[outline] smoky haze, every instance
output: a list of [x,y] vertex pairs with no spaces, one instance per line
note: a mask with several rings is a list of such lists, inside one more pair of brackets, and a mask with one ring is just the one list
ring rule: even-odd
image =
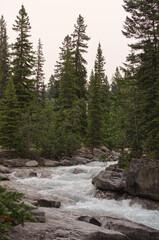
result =
[[126,57],[128,54],[129,50],[127,45],[128,43],[127,39],[122,35],[123,26],[126,14],[122,6],[124,0],[110,0],[112,1],[104,0],[64,0],[0,0],[0,15],[3,15],[7,23],[7,32],[9,39],[9,44],[15,41],[16,33],[11,29],[14,23],[22,4],[23,4],[29,17],[31,26],[31,40],[34,46],[35,51],[40,37],[43,44],[43,51],[45,59],[45,64],[44,68],[45,76],[45,83],[48,82],[50,75],[54,73],[54,67],[59,55],[59,48],[65,36],[72,33],[74,29],[74,24],[76,24],[77,17],[81,14],[84,18],[87,28],[86,33],[91,39],[88,44],[88,52],[85,56],[88,63],[87,67],[88,71],[88,78],[93,67],[99,41],[100,42],[106,62],[105,68],[109,81],[111,80],[117,66],[121,66],[122,62],[125,62]]

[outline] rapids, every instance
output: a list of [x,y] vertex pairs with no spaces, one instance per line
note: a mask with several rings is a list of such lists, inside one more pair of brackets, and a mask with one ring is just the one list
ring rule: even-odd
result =
[[[37,177],[21,179],[16,179],[25,187],[26,185],[38,190],[38,192],[44,196],[51,196],[55,195],[64,197],[72,201],[68,201],[70,203],[62,204],[61,209],[67,211],[74,211],[83,214],[87,214],[95,216],[104,215],[111,215],[123,217],[128,219],[154,228],[159,230],[159,211],[155,210],[149,210],[143,209],[140,205],[136,204],[129,206],[129,200],[118,201],[105,199],[101,200],[93,197],[95,189],[91,182],[93,177],[99,172],[107,166],[111,165],[112,163],[93,162],[86,165],[82,165],[65,167],[61,167],[49,168],[52,173],[51,178],[41,178],[40,173]],[[75,168],[79,168],[83,170],[83,173],[78,174],[74,174],[73,172]]]

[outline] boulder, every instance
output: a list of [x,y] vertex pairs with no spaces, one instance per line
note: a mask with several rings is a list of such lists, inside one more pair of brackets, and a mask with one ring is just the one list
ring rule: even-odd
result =
[[93,224],[97,226],[101,226],[101,222],[96,219],[95,217],[91,216],[81,216],[77,218],[79,219],[77,220],[81,221]]
[[5,160],[4,165],[4,166],[9,167],[21,167],[25,166],[26,162],[26,160],[25,159],[17,158],[18,159],[13,159]]
[[34,160],[29,160],[31,161],[26,162],[26,166],[29,167],[37,167],[38,166],[38,162]]
[[30,172],[29,175],[29,177],[37,177],[37,173],[35,172]]
[[80,156],[80,157],[88,159],[92,159],[93,157],[93,155],[90,149],[88,148],[83,147],[81,148],[76,150],[74,155],[76,156]]
[[159,162],[152,161],[143,159],[132,159],[130,166],[125,173],[126,183],[125,187],[125,191],[135,196],[138,196],[146,198],[153,200],[159,201]]
[[102,190],[115,191],[119,192],[123,192],[124,188],[125,181],[124,180],[123,175],[123,171],[122,169],[115,165],[111,166],[109,166],[105,171],[101,171],[98,175],[93,178],[92,182],[94,186]]
[[59,162],[59,161],[52,160],[48,159],[45,159],[45,166],[48,167],[55,167],[60,165]]
[[6,174],[0,173],[0,180],[3,181],[9,181],[10,180],[8,174]]
[[102,150],[97,148],[93,148],[93,154],[94,156],[99,158],[100,155],[104,153],[103,152]]
[[106,216],[102,217],[99,217],[99,221],[101,222],[102,227],[116,231],[119,231],[128,237],[128,239],[133,240],[158,240],[159,238],[159,231],[146,226],[138,223],[133,222],[129,220],[122,218],[115,217],[111,216]]
[[10,169],[6,168],[8,167],[0,166],[0,173],[9,174],[11,173]]
[[52,207],[55,208],[59,208],[61,206],[61,202],[53,200],[45,199],[39,199],[38,201],[37,199],[37,204],[38,206],[52,208]]
[[85,173],[83,172],[85,171],[79,168],[75,168],[73,172],[75,174]]
[[71,160],[73,163],[73,165],[85,164],[89,162],[89,160],[85,158],[83,158],[79,156],[73,156],[71,159]]
[[110,151],[107,147],[103,146],[102,145],[101,150],[104,152],[109,153]]

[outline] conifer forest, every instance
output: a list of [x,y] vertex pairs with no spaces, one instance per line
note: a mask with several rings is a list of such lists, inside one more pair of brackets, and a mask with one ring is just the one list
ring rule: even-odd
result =
[[125,37],[133,40],[129,46],[130,52],[122,66],[117,66],[111,83],[109,82],[105,68],[107,60],[103,55],[102,46],[98,44],[93,68],[90,76],[88,77],[86,56],[91,36],[87,36],[87,24],[83,16],[79,14],[75,23],[73,32],[65,36],[62,43],[59,43],[59,56],[48,83],[46,84],[44,69],[45,57],[43,53],[43,42],[39,39],[36,53],[33,49],[33,45],[30,40],[31,34],[31,25],[27,11],[23,5],[15,17],[12,30],[16,35],[16,40],[12,44],[8,44],[7,24],[3,15],[0,19],[0,148],[8,152],[11,157],[30,157],[34,155],[57,159],[63,156],[70,156],[76,149],[84,146],[90,148],[106,146],[110,149],[119,149],[130,148],[133,156],[138,157],[145,155],[154,159],[159,158],[159,0],[124,0],[123,7],[127,14],[122,31]]

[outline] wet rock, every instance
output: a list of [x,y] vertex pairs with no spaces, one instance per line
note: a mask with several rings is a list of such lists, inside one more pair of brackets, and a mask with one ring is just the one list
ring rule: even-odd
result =
[[77,218],[79,219],[77,220],[81,221],[93,224],[97,226],[101,226],[101,222],[100,222],[95,218],[91,216],[81,216]]
[[45,167],[55,167],[60,165],[59,162],[59,161],[52,160],[48,159],[45,159]]
[[41,199],[37,200],[37,205],[42,207],[53,208],[51,207],[55,208],[59,208],[61,206],[61,202],[53,200],[44,199]]
[[2,166],[0,166],[0,173],[6,174],[10,174],[11,172],[11,170],[6,167]]
[[124,182],[123,174],[123,170],[117,166],[111,166],[107,168],[106,169],[105,171],[101,171],[97,176],[93,178],[92,182],[94,186],[100,189],[105,190],[112,191],[123,192],[124,188],[125,180]]
[[77,156],[88,159],[92,159],[93,157],[93,155],[90,149],[88,148],[83,147],[81,148],[76,150],[74,155]]
[[105,152],[109,153],[110,151],[107,147],[103,146],[102,145],[101,149],[104,153]]
[[29,160],[31,161],[26,162],[26,166],[29,167],[37,167],[38,166],[38,162],[34,160]]
[[83,158],[79,156],[73,156],[71,159],[71,160],[73,163],[73,165],[85,164],[89,162],[89,160],[85,158]]
[[59,211],[56,209],[51,209],[45,208],[45,212],[46,222],[44,223],[26,223],[23,228],[21,225],[20,225],[14,228],[14,229],[11,234],[11,239],[14,240],[43,240],[41,239],[50,240],[89,240],[111,240],[128,240],[128,238],[123,234],[113,230],[109,230],[104,228],[98,227],[98,226],[77,220],[77,214],[70,213],[61,211]]
[[13,159],[5,160],[4,165],[4,166],[9,167],[21,167],[25,166],[26,162],[26,160],[25,159],[17,158],[18,159]]
[[125,171],[126,182],[125,191],[135,196],[145,197],[146,198],[150,198],[148,199],[159,201],[159,163],[148,160],[142,159],[132,159],[130,166],[126,172]]
[[71,160],[65,159],[61,161],[60,160],[60,165],[63,166],[72,166],[73,164]]
[[85,173],[83,172],[85,171],[79,168],[75,168],[73,172],[75,174]]
[[35,172],[30,172],[29,175],[29,177],[37,177],[37,173]]
[[34,160],[38,162],[38,166],[43,166],[41,167],[45,166],[45,159],[40,157],[35,157],[32,159],[29,160]]
[[32,210],[31,213],[31,215],[35,218],[37,222],[44,223],[45,223],[45,212],[43,211],[36,210]]
[[104,153],[103,152],[102,150],[97,148],[93,148],[93,154],[94,156],[99,158],[100,155]]
[[102,227],[116,231],[119,231],[128,237],[128,239],[133,240],[159,240],[159,231],[143,225],[121,218],[113,217],[109,216],[99,217],[101,224],[102,222]]
[[9,174],[6,174],[0,173],[0,180],[3,181],[9,181],[10,179],[8,175]]

